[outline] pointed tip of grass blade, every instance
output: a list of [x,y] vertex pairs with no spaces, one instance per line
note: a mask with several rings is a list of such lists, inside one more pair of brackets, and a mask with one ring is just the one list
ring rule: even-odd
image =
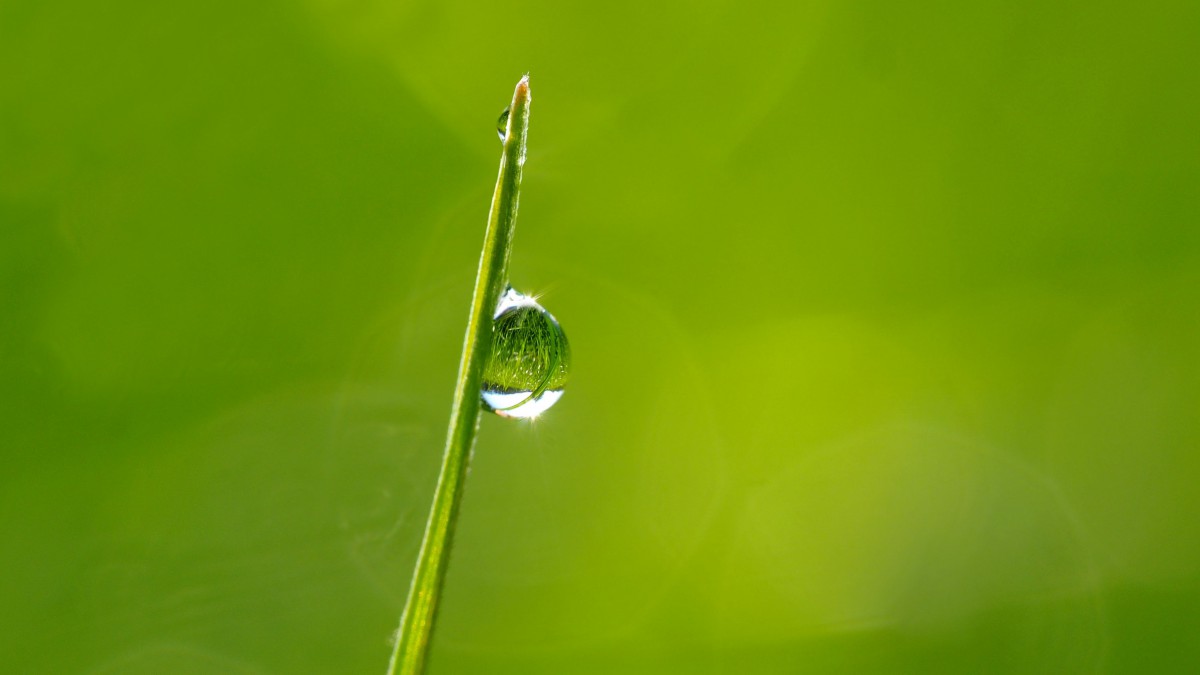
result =
[[516,126],[522,126],[522,132],[525,127],[521,125],[527,125],[528,110],[531,99],[529,73],[525,73],[518,82],[515,88],[511,104],[505,110],[505,115],[502,119],[506,127],[501,135],[502,142],[506,148],[510,146],[510,141],[516,140],[518,145],[523,145],[524,133],[519,134],[519,138],[512,133]]

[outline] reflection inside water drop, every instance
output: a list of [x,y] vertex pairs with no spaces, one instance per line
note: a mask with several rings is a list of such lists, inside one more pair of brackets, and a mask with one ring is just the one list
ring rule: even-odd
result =
[[505,417],[528,418],[538,415],[554,405],[561,397],[569,372],[570,350],[565,334],[555,318],[533,299],[509,287],[501,297],[494,316],[492,349],[483,375],[482,400],[489,410]]
[[497,132],[499,137],[502,142],[505,141],[507,133],[507,125],[510,114],[510,107],[506,107],[499,117],[497,124]]

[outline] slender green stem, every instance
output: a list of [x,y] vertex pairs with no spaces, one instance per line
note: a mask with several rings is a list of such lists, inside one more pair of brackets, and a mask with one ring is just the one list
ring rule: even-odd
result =
[[391,675],[418,675],[423,672],[449,558],[449,553],[470,459],[479,424],[482,375],[490,352],[494,311],[507,282],[507,270],[519,200],[519,191],[524,163],[531,96],[526,75],[517,83],[510,109],[497,182],[494,192],[470,311],[451,414],[443,462],[405,607],[387,673]]

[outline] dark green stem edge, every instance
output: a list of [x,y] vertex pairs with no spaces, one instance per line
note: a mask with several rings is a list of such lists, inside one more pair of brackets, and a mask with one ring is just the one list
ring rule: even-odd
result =
[[517,83],[510,108],[498,177],[492,200],[465,337],[442,466],[387,673],[391,675],[420,675],[424,670],[449,558],[450,549],[470,459],[480,421],[482,376],[491,348],[493,315],[508,278],[507,270],[519,201],[519,191],[525,158],[531,96],[528,74]]

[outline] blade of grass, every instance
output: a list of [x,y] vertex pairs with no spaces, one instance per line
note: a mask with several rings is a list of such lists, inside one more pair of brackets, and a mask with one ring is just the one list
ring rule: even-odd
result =
[[418,675],[423,672],[448,563],[450,547],[480,418],[482,376],[491,349],[493,314],[507,282],[507,271],[519,200],[519,191],[525,157],[531,95],[527,75],[517,83],[510,108],[498,177],[492,200],[465,337],[443,460],[430,512],[388,669],[388,675]]

